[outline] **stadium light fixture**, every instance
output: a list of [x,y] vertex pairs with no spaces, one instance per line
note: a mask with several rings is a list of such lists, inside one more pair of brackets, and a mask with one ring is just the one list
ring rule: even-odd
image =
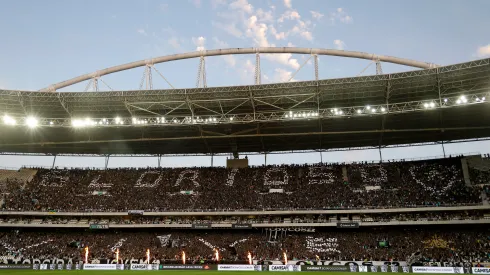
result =
[[16,125],[16,120],[13,118],[7,115],[4,115],[3,120],[4,124],[9,125]]
[[484,97],[482,97],[481,101],[484,102],[486,98]]
[[424,108],[429,108],[429,104],[428,103],[424,103]]
[[435,103],[434,102],[430,102],[429,105],[430,108],[434,108],[435,107]]
[[371,108],[368,104],[366,107],[367,110],[370,110]]
[[383,106],[381,109],[381,112],[385,112],[386,110]]
[[372,114],[373,113],[376,113],[376,109],[372,108],[374,109],[371,109]]
[[30,116],[31,117],[27,117],[25,121],[27,126],[30,128],[34,128],[38,126],[38,122],[39,123],[37,118]]
[[52,120],[51,122],[50,120],[49,125],[53,125],[54,124]]
[[461,97],[460,95],[459,101],[460,99],[462,103],[467,103],[467,98],[463,95]]
[[445,97],[444,102],[447,102],[449,100],[446,98]]
[[357,111],[358,114],[361,114],[362,112],[361,108],[360,110],[359,108]]

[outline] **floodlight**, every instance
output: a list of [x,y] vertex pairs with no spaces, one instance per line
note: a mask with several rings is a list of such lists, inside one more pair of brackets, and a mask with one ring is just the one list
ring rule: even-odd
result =
[[49,124],[52,125],[53,125],[53,121],[50,121]]
[[424,108],[428,108],[429,106],[429,104],[428,103],[424,103]]
[[9,125],[16,125],[16,120],[13,118],[7,115],[4,115],[3,120],[4,124]]
[[230,121],[233,121],[234,118],[232,117],[230,117]]
[[428,105],[432,108],[436,107],[435,106],[435,103],[433,102],[432,102]]
[[461,104],[462,102],[459,98],[456,102],[457,104]]
[[371,108],[368,104],[366,107],[367,110],[370,110]]
[[377,110],[373,108],[372,111],[372,113],[375,113],[376,111]]
[[481,101],[479,100],[481,99],[477,97],[475,100],[477,102]]
[[338,114],[341,115],[343,114],[343,111],[339,111]]
[[447,102],[449,100],[446,98],[445,97],[444,102]]
[[386,110],[383,106],[381,109],[381,112],[385,112]]
[[362,112],[362,110],[358,109],[357,112],[359,114],[363,113]]
[[460,98],[461,102],[463,103],[467,103],[467,99],[463,94]]
[[30,128],[34,128],[38,126],[38,120],[34,117],[27,117],[25,123],[26,121],[26,125]]
[[481,100],[482,102],[485,101],[486,98],[484,97],[483,96]]

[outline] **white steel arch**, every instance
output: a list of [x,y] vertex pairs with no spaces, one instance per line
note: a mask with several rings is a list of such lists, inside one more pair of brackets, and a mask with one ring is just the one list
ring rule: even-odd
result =
[[315,48],[283,47],[260,47],[258,48],[233,48],[209,50],[191,52],[164,56],[132,62],[107,68],[91,73],[83,75],[64,81],[60,82],[39,90],[42,92],[53,91],[79,83],[87,80],[122,71],[144,66],[178,60],[211,56],[253,54],[282,54],[286,53],[297,54],[308,54],[345,57],[370,60],[374,60],[403,65],[424,69],[428,69],[438,67],[436,64],[407,59],[390,56],[379,55],[354,51],[347,51],[331,49]]

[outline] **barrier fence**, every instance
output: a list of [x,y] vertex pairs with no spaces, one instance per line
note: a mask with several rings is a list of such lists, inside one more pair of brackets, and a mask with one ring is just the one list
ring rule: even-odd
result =
[[419,266],[379,265],[251,265],[241,264],[195,265],[191,264],[187,265],[145,264],[72,264],[0,264],[0,270],[12,269],[49,270],[132,270],[136,271],[141,270],[151,270],[155,271],[168,270],[194,270],[239,271],[262,271],[285,272],[335,272],[386,273],[405,273],[446,274],[490,274],[490,267],[465,267]]

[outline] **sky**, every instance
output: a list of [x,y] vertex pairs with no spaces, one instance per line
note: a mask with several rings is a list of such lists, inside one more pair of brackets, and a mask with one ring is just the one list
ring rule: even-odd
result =
[[[369,1],[293,0],[90,0],[79,1],[53,0],[40,1],[17,0],[13,1],[0,1],[0,89],[35,91],[61,81],[116,65],[166,55],[207,49],[288,46],[340,49],[400,57],[444,65],[465,62],[490,56],[490,1],[486,0],[419,0],[403,1],[373,0]],[[212,57],[206,59],[207,86],[227,86],[253,84],[255,55]],[[308,55],[263,55],[261,59],[262,83],[287,82],[301,66],[306,65],[293,77],[294,82],[314,79],[314,68]],[[330,161],[379,160],[379,151],[365,150],[319,154],[267,155],[267,164]],[[364,60],[321,56],[319,62],[319,77],[323,79],[356,76],[368,66],[363,75],[375,74],[375,66]],[[155,65],[157,69],[177,88],[195,88],[199,59],[191,59]],[[110,88],[116,90],[134,90],[139,89],[144,67],[101,77]],[[443,154],[441,146],[419,146],[415,147],[383,150],[383,159],[394,159],[439,156]],[[52,157],[0,156],[0,167],[19,167],[23,165],[51,166]],[[490,153],[490,141],[446,145],[446,154],[477,153]],[[163,166],[210,166],[210,157],[185,157],[181,158],[163,158]],[[56,165],[63,166],[104,167],[104,158],[59,158]],[[108,166],[156,166],[156,158],[111,158]],[[383,63],[383,73],[414,70],[408,67]],[[154,71],[153,87],[168,90],[169,85]],[[85,91],[87,82],[62,89],[58,92]],[[264,156],[250,156],[250,163],[258,165],[265,163]],[[215,157],[212,165],[225,165],[226,157]],[[99,88],[108,90],[104,83]]]

